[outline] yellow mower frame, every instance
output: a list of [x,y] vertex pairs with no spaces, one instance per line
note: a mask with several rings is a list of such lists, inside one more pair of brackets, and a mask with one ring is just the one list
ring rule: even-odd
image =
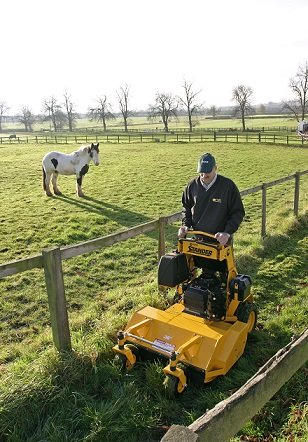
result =
[[[226,374],[244,352],[248,334],[253,330],[256,324],[257,314],[250,288],[244,298],[240,300],[238,286],[234,281],[238,274],[235,263],[232,245],[223,246],[214,240],[214,235],[198,231],[189,231],[186,238],[179,239],[177,253],[185,255],[189,272],[189,279],[176,285],[176,297],[178,301],[164,311],[150,306],[145,307],[133,314],[124,331],[118,332],[118,342],[113,348],[117,359],[121,361],[124,369],[130,369],[135,365],[140,350],[169,359],[169,363],[162,369],[166,377],[165,384],[168,392],[173,395],[182,393],[187,386],[187,371],[192,369],[200,373],[204,383],[210,382],[218,376]],[[212,320],[192,314],[186,311],[182,297],[184,285],[194,280],[198,275],[198,270],[194,262],[194,257],[205,257],[209,260],[224,262],[226,269],[226,316],[220,320]],[[231,297],[230,286],[233,280],[233,288]]]

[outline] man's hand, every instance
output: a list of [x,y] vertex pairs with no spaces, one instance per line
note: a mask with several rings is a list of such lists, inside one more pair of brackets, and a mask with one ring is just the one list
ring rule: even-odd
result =
[[187,234],[188,228],[187,226],[183,226],[179,228],[178,233],[178,238],[185,238],[186,234]]
[[226,245],[231,235],[225,232],[217,232],[215,235],[215,237],[220,244],[222,245]]

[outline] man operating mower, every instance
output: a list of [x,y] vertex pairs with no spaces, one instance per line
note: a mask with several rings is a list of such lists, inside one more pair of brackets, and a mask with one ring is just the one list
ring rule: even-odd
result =
[[232,243],[232,234],[237,231],[244,217],[245,213],[239,190],[232,180],[221,175],[217,174],[217,167],[215,159],[210,153],[205,153],[199,158],[197,170],[198,176],[189,182],[184,191],[182,197],[183,213],[182,224],[178,232],[178,238],[185,238],[188,229],[207,232],[215,235],[216,240],[222,245],[224,245]]

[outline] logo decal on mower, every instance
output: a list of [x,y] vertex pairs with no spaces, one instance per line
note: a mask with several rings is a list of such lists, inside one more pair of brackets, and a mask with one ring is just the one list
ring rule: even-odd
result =
[[159,339],[156,339],[155,338],[153,347],[156,348],[154,347],[167,351],[174,351],[175,347],[176,346],[169,343],[163,341]]
[[189,245],[188,250],[190,252],[198,254],[207,256],[211,256],[212,255],[212,251],[210,250],[202,249],[195,247],[191,245]]

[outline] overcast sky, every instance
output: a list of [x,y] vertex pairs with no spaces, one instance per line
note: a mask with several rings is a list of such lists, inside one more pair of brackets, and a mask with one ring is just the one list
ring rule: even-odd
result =
[[307,30],[308,0],[82,0],[1,0],[0,100],[10,107],[9,114],[17,113],[23,106],[27,106],[35,113],[41,112],[44,98],[54,96],[62,103],[65,90],[70,94],[78,112],[84,112],[95,103],[97,97],[106,94],[113,105],[113,110],[118,111],[116,91],[126,84],[130,86],[130,109],[144,109],[154,102],[156,92],[181,94],[184,80],[192,82],[195,90],[202,90],[198,98],[207,106],[231,105],[232,88],[240,84],[250,86],[254,92],[252,99],[253,104],[276,102],[290,97],[289,80],[308,59],[308,34]]

